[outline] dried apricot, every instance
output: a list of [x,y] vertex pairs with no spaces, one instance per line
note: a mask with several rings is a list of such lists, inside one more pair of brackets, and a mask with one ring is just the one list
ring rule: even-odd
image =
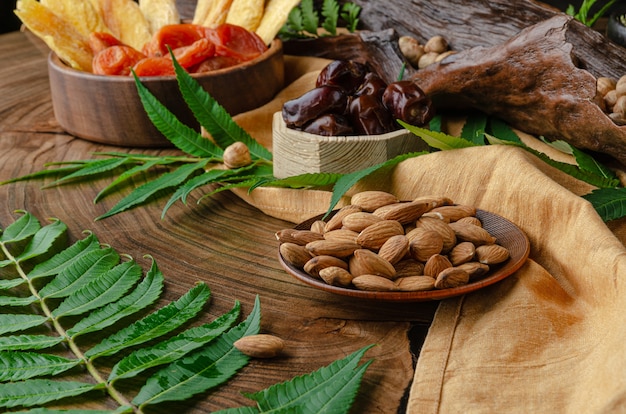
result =
[[147,56],[164,56],[168,55],[168,48],[175,49],[193,44],[196,41],[206,37],[204,28],[198,25],[186,23],[184,24],[165,25],[153,35],[150,41],[146,43],[142,51]]
[[[215,50],[215,46],[209,39],[199,39],[190,45],[177,48],[172,51],[178,63],[185,68],[189,68],[202,62],[208,58],[214,56]],[[171,57],[168,53],[167,58]]]
[[112,34],[104,32],[92,32],[89,36],[89,45],[94,55],[94,56],[103,50],[109,47],[117,45],[122,45],[122,42]]
[[174,75],[175,72],[172,60],[164,56],[155,56],[151,57],[147,57],[137,62],[133,68],[136,75],[141,77],[148,76],[165,76]]
[[93,59],[93,73],[105,75],[130,75],[130,70],[136,63],[145,58],[145,55],[133,48],[126,45],[113,45],[99,52]]

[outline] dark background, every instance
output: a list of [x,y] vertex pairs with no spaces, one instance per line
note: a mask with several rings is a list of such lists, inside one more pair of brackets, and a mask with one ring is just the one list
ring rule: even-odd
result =
[[[20,22],[13,12],[15,8],[16,0],[0,0],[0,33],[3,33],[18,30],[20,26]],[[569,4],[573,4],[576,9],[578,9],[582,3],[582,0],[573,0],[569,1],[565,0],[545,0],[542,2],[555,6],[561,10],[565,10]],[[592,14],[602,6],[608,2],[608,0],[601,0],[596,3],[592,9]],[[614,8],[620,5],[626,5],[626,0],[622,0],[617,2]],[[83,0],[75,0],[78,1],[85,1]]]

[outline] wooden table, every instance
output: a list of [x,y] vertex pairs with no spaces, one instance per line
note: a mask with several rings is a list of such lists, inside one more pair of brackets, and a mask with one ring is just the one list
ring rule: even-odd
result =
[[[374,358],[375,362],[368,368],[353,413],[384,413],[401,412],[413,375],[416,356],[437,306],[436,302],[405,304],[376,304],[332,295],[301,284],[284,271],[277,260],[278,243],[274,236],[275,231],[293,225],[267,216],[229,192],[222,192],[197,204],[198,194],[185,205],[178,203],[161,220],[161,210],[167,198],[104,220],[93,221],[120,200],[121,195],[113,195],[94,205],[93,198],[109,181],[102,181],[41,189],[42,182],[16,183],[0,187],[0,227],[4,228],[17,219],[16,210],[27,210],[43,221],[55,217],[68,224],[71,240],[79,239],[83,230],[93,230],[102,243],[109,244],[118,252],[129,254],[147,271],[150,262],[144,255],[153,256],[167,279],[161,305],[178,298],[199,281],[205,281],[212,290],[212,300],[194,324],[207,322],[231,309],[235,300],[241,301],[244,318],[250,312],[256,295],[260,297],[262,313],[262,331],[283,337],[287,345],[281,357],[265,360],[255,359],[223,387],[179,404],[163,404],[156,412],[171,413],[175,406],[180,412],[201,413],[252,404],[242,393],[258,391],[272,385],[315,370],[370,344],[379,344],[366,353],[366,359]],[[23,33],[14,32],[0,36],[0,181],[41,170],[47,162],[93,158],[92,153],[99,151],[138,151],[96,144],[67,135],[55,121],[51,103],[45,55],[32,44]],[[80,399],[80,408],[116,408],[115,402],[96,396],[92,399]],[[147,153],[174,152],[170,149],[142,151]]]

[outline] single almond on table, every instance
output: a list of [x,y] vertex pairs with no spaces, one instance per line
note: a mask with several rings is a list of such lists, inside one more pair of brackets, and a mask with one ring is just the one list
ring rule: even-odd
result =
[[234,342],[233,346],[246,355],[257,358],[269,358],[274,357],[281,353],[284,347],[284,341],[280,338],[276,336],[267,334],[257,334],[243,337]]

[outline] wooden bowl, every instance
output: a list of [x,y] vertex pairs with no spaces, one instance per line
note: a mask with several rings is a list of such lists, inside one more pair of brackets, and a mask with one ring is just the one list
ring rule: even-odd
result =
[[[411,292],[393,291],[367,291],[330,285],[319,279],[314,278],[303,270],[289,263],[278,253],[279,262],[286,271],[292,276],[305,284],[329,293],[381,302],[417,302],[439,300],[445,299],[469,293],[486,287],[505,279],[519,269],[526,261],[530,252],[530,246],[529,239],[523,231],[510,221],[496,214],[479,209],[477,209],[476,215],[480,220],[484,229],[497,239],[497,243],[507,248],[510,255],[508,260],[498,265],[494,265],[490,271],[482,278],[463,286],[453,288]],[[310,228],[312,223],[321,219],[324,214],[311,218],[299,224],[294,228],[305,230]],[[336,210],[325,219],[329,219],[338,211]]]
[[283,178],[308,173],[350,173],[379,164],[402,154],[427,150],[427,145],[418,137],[404,129],[380,135],[346,136],[321,136],[288,128],[282,117],[282,113],[278,112],[273,115],[272,133],[273,137],[273,153],[274,177]]
[[[173,146],[152,124],[145,112],[139,98],[133,77],[97,75],[72,69],[61,61],[54,53],[49,53],[48,63],[51,93],[55,116],[60,125],[70,134],[91,141],[125,147],[168,147]],[[266,52],[254,60],[232,67],[192,76],[232,115],[251,110],[268,102],[284,85],[284,68],[282,44],[281,40],[274,40]],[[171,111],[186,125],[199,130],[199,125],[183,100],[175,76],[143,77],[141,82]]]

